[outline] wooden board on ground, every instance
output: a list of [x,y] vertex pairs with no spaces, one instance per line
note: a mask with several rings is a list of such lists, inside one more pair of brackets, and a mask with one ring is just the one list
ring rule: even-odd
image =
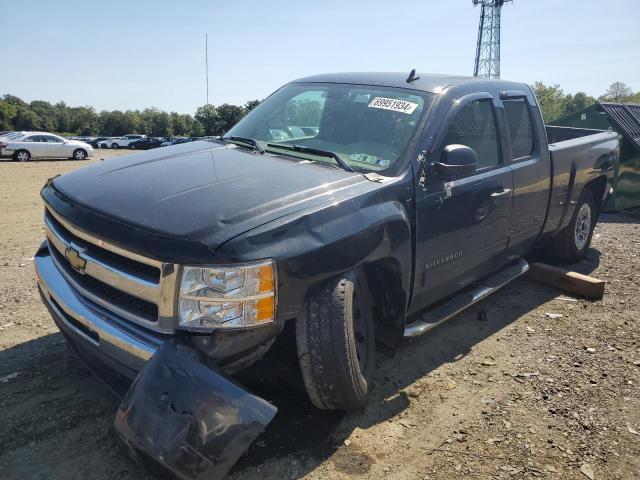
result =
[[601,299],[604,293],[605,281],[575,272],[542,263],[532,263],[528,272],[528,278],[538,282],[547,284],[589,299]]

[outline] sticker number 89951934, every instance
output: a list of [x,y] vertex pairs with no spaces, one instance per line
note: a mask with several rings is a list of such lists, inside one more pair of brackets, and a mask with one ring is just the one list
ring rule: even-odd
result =
[[416,103],[396,99],[381,97],[374,97],[371,101],[368,106],[370,108],[376,108],[389,110],[408,114],[412,114],[419,105]]

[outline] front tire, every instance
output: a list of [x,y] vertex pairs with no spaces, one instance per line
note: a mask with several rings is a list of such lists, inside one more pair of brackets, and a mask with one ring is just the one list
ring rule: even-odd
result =
[[29,152],[25,150],[19,150],[14,153],[13,157],[15,161],[24,162],[28,161],[32,158]]
[[572,218],[570,222],[550,243],[548,247],[548,252],[551,257],[561,263],[565,263],[569,264],[576,263],[584,258],[590,245],[598,214],[593,193],[590,189],[585,188],[582,193],[578,201]]
[[116,143],[112,143],[110,147],[112,149],[119,149],[119,145]]
[[76,160],[84,160],[87,158],[87,154],[85,150],[81,149],[76,149],[73,153],[73,158]]
[[372,384],[375,367],[375,327],[364,281],[355,274],[350,274],[343,278],[332,280],[308,298],[296,323],[296,333],[299,361],[306,389],[313,404],[318,408],[332,410],[348,410],[365,407]]

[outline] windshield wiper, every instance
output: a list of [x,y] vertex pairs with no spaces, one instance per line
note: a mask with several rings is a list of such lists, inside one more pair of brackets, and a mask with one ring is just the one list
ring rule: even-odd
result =
[[298,145],[293,145],[272,143],[267,143],[267,146],[270,147],[280,148],[288,150],[293,151],[332,158],[345,170],[354,173],[353,168],[343,159],[336,153],[331,151],[302,146]]
[[233,142],[238,142],[252,145],[260,154],[264,154],[265,152],[264,148],[261,146],[257,140],[251,138],[238,136],[230,136],[228,137],[220,137],[220,140],[225,140]]

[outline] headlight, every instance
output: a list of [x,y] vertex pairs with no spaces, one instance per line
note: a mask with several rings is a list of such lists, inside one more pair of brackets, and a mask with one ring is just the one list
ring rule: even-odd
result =
[[200,331],[208,331],[225,328],[236,328],[251,327],[270,323],[274,321],[276,305],[276,294],[275,263],[269,260],[256,263],[230,266],[210,267],[198,267],[184,266],[180,284],[179,313],[179,328]]

